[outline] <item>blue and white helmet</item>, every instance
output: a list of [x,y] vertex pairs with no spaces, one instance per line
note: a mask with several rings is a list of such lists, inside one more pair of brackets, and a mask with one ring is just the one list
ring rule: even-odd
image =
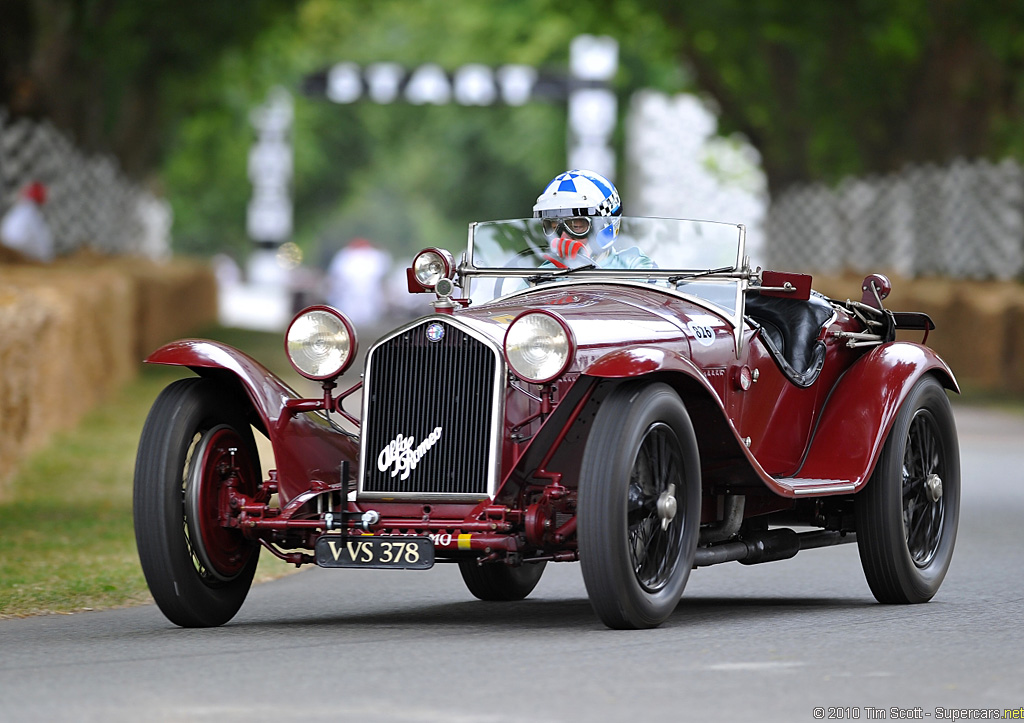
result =
[[[618,233],[622,210],[618,191],[609,179],[593,171],[576,169],[558,175],[546,186],[533,207],[534,218],[553,218],[594,217],[594,234],[591,238],[600,251],[610,249]],[[604,223],[600,222],[599,217],[607,217]]]

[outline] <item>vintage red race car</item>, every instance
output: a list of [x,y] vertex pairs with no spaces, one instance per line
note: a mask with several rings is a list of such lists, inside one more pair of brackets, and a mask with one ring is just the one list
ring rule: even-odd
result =
[[[299,373],[322,384],[322,396],[304,399],[255,360],[229,346],[205,340],[179,340],[152,353],[148,363],[187,366],[199,376],[173,382],[156,400],[142,432],[135,476],[135,527],[141,563],[154,599],[170,621],[182,626],[213,626],[232,619],[248,593],[261,546],[289,563],[344,568],[430,568],[436,563],[457,563],[469,592],[482,600],[521,600],[535,588],[548,562],[578,562],[597,617],[612,628],[653,628],[671,616],[693,568],[732,561],[751,564],[788,558],[805,549],[857,541],[867,582],[878,601],[920,603],[935,595],[949,565],[956,536],[960,495],[958,441],[946,390],[958,390],[952,371],[924,342],[934,325],[925,314],[889,311],[883,303],[891,288],[885,276],[869,275],[851,300],[832,300],[812,291],[810,276],[750,268],[742,225],[623,216],[615,220],[614,245],[600,256],[557,256],[541,219],[471,223],[468,250],[459,260],[435,247],[419,253],[408,273],[410,291],[434,293],[433,312],[385,335],[368,348],[362,379],[339,389],[337,382],[356,357],[356,331],[342,311],[319,305],[297,314],[286,332],[286,354]],[[270,439],[276,469],[261,474],[253,430]],[[903,329],[922,342],[896,338]]]

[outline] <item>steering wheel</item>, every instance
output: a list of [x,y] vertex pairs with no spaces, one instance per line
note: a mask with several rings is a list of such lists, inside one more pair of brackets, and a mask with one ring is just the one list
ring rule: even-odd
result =
[[[509,258],[502,266],[510,268],[529,268],[520,265],[517,260],[540,255],[540,251],[527,246],[527,248],[521,250]],[[513,279],[525,281],[519,277],[500,277],[495,284],[495,298],[499,297],[503,295],[503,288],[506,282]]]

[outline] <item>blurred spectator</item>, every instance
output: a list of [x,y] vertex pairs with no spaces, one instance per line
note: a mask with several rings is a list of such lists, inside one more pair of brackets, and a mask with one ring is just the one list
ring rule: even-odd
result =
[[224,288],[242,283],[242,274],[241,269],[237,262],[229,255],[225,253],[219,253],[212,256],[211,263],[220,288]]
[[329,304],[342,311],[358,326],[374,324],[380,320],[387,307],[386,291],[383,280],[391,264],[391,257],[387,252],[375,247],[366,239],[356,238],[335,254],[328,268],[326,296]]
[[413,259],[409,258],[403,263],[399,262],[394,265],[385,282],[388,299],[388,312],[394,322],[403,322],[417,317],[432,310],[428,303],[434,299],[434,295],[416,294],[408,292],[407,268],[411,266]]
[[310,305],[323,303],[324,296],[323,291],[324,279],[322,270],[301,265],[291,269],[289,279],[289,288],[291,295],[292,312],[297,313]]
[[0,223],[0,243],[30,258],[48,263],[54,259],[55,253],[52,234],[40,208],[46,201],[47,189],[42,183],[32,182],[23,189],[18,199],[5,215]]

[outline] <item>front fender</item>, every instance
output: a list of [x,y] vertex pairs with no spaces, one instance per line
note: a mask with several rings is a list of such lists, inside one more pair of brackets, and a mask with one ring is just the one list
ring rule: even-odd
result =
[[[743,446],[738,432],[727,414],[718,394],[705,375],[689,357],[674,351],[648,346],[636,346],[607,353],[590,364],[582,373],[600,379],[622,379],[638,377],[660,372],[681,373],[703,388],[709,398],[713,400],[723,419],[729,426],[738,445]],[[760,476],[766,480],[771,479],[744,447],[748,459],[757,469]]]
[[952,372],[943,360],[929,348],[911,342],[893,342],[876,348],[857,361],[840,379],[831,393],[816,428],[807,454],[796,477],[805,480],[842,480],[852,483],[854,491],[862,488],[872,473],[889,431],[902,404],[917,381],[927,374],[934,374],[945,387],[959,393],[959,388]]
[[355,436],[341,431],[319,413],[293,413],[286,408],[287,401],[301,397],[278,377],[255,360],[235,348],[214,341],[191,339],[170,343],[156,350],[145,359],[146,363],[188,367],[201,376],[223,379],[226,384],[237,382],[245,392],[263,431],[269,439],[273,448],[278,478],[278,490],[282,505],[315,485],[317,480],[328,485],[341,484],[340,462],[348,460],[354,473],[358,459],[358,441]]
[[582,371],[586,375],[603,378],[624,378],[638,376],[658,371],[681,371],[700,381],[711,391],[711,387],[704,376],[693,362],[685,356],[675,352],[655,347],[638,346],[614,351],[601,356]]

